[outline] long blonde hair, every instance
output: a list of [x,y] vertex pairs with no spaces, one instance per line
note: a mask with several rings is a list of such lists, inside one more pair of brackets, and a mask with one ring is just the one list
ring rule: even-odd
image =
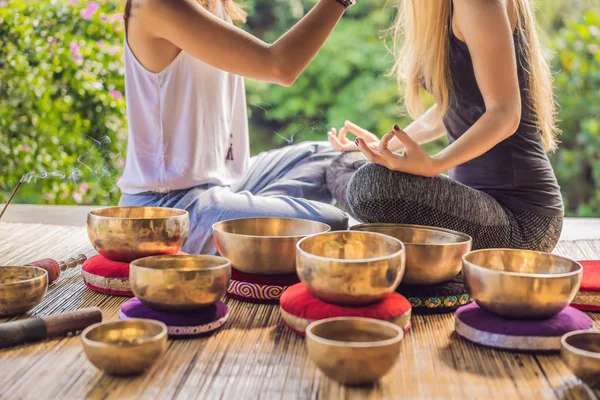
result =
[[208,10],[212,12],[215,8],[219,1],[221,2],[227,15],[231,18],[233,22],[242,23],[246,22],[247,14],[241,6],[233,0],[203,0],[197,0],[200,4]]
[[[399,83],[405,85],[405,101],[410,115],[415,118],[423,113],[422,87],[432,94],[437,103],[438,121],[442,118],[448,108],[452,86],[449,63],[450,34],[449,29],[452,10],[452,0],[403,0],[393,31],[394,49],[396,60],[394,71],[397,75]],[[513,0],[517,17],[517,30],[522,54],[518,56],[524,71],[530,102],[530,112],[541,133],[544,146],[547,151],[554,151],[557,147],[556,105],[552,90],[552,77],[549,65],[542,50],[536,31],[536,25],[533,11],[530,5],[530,0]]]

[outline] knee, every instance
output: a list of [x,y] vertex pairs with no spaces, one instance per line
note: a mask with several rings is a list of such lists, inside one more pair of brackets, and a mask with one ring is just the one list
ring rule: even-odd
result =
[[388,176],[391,171],[380,165],[372,163],[367,163],[358,169],[354,174],[350,180],[347,187],[347,201],[350,207],[353,211],[362,205],[382,196],[378,188],[386,185],[389,180]]

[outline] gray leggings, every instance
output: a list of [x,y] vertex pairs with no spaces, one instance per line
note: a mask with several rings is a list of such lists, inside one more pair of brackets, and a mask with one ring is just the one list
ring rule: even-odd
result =
[[359,151],[344,154],[335,159],[327,171],[327,184],[333,195],[343,207],[359,220],[365,222],[414,224],[441,227],[466,233],[473,238],[473,248],[509,248],[552,251],[557,243],[562,229],[563,218],[545,216],[521,210],[511,210],[502,205],[489,195],[461,184],[445,176],[426,178],[389,170],[382,166],[367,162]]

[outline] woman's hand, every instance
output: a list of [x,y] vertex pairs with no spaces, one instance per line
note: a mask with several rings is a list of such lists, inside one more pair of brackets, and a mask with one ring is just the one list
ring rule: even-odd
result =
[[[384,166],[388,169],[426,177],[433,177],[443,172],[437,160],[433,158],[417,143],[405,132],[398,127],[398,125],[394,125],[393,130],[386,134],[380,142],[378,148],[374,150],[361,138],[357,138],[356,142],[360,150],[370,161]],[[388,148],[389,142],[395,136],[404,146],[404,151],[400,154],[392,152]]]
[[339,129],[339,133],[335,128],[331,128],[328,134],[328,139],[334,149],[341,152],[345,152],[358,151],[359,149],[356,142],[347,139],[347,133],[349,132],[358,138],[362,138],[366,144],[371,149],[377,149],[380,142],[378,137],[372,133],[347,120],[343,127]]

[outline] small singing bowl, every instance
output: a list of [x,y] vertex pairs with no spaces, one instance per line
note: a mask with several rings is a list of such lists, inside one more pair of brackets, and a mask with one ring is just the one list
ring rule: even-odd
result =
[[471,237],[463,233],[443,228],[403,224],[363,224],[350,227],[351,230],[375,232],[385,234],[396,238],[403,242],[406,248],[406,269],[401,284],[426,285],[434,285],[451,280],[462,270],[462,257],[471,250],[472,241]]
[[207,255],[168,255],[164,256],[153,256],[140,259],[131,263],[129,280],[133,293],[143,303],[158,311],[167,311],[180,312],[197,310],[211,305],[221,300],[225,295],[230,282],[231,274],[231,265],[229,261],[222,257]]
[[567,258],[547,253],[525,250],[501,249],[488,249],[469,252],[463,258],[463,271],[466,283],[475,302],[482,308],[494,314],[511,319],[547,319],[557,314],[570,304],[580,287],[583,269],[579,263]]
[[148,369],[162,356],[166,349],[167,337],[167,326],[162,322],[146,319],[130,319],[128,320],[97,323],[87,328],[82,332],[81,337],[85,354],[92,364],[109,375],[139,375]]
[[374,382],[386,375],[393,367],[399,358],[401,341],[404,335],[403,330],[397,326],[389,322],[366,318],[354,317],[338,317],[313,322],[306,328],[306,341],[309,355],[321,371],[329,377],[343,384],[350,385],[362,385]]
[[404,274],[405,268],[405,248],[401,241],[393,237],[377,233],[354,231],[339,231],[310,236],[297,243],[297,272],[300,279],[311,293],[327,302],[340,305],[356,306],[372,304],[385,298],[397,288]]
[[147,256],[178,253],[184,245],[189,233],[189,216],[187,211],[179,209],[156,207],[110,207],[89,212],[87,219],[87,232],[90,241],[99,254],[113,261],[128,262]]
[[6,266],[0,268],[0,317],[7,317],[26,313],[32,309],[40,303],[47,290],[48,284],[48,274],[44,269],[28,266]]
[[297,242],[307,236],[330,231],[330,227],[324,223],[308,220],[288,218],[243,218],[219,222],[213,225],[213,232],[216,245],[220,254],[231,261],[233,268],[248,274],[265,275],[288,275],[296,272],[296,262],[295,255]]
[[584,330],[581,330],[568,333],[561,338],[561,355],[564,362],[572,371],[577,377],[594,389],[600,389],[600,331]]

